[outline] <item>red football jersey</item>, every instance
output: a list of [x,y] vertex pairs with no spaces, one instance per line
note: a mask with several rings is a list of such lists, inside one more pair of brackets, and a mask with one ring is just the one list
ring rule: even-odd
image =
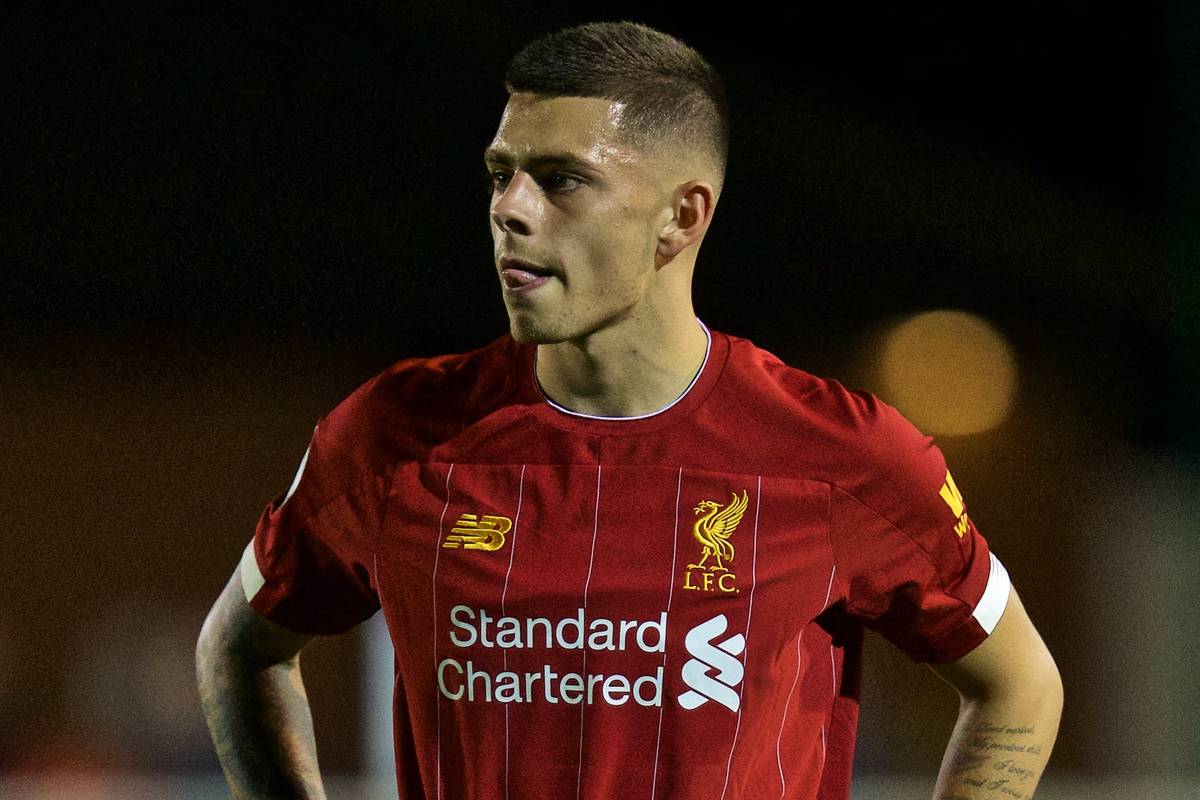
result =
[[244,589],[257,612],[297,632],[344,633],[382,608],[397,656],[393,716],[400,798],[693,799],[848,798],[855,732],[862,626],[877,630],[917,661],[949,661],[966,654],[988,635],[1004,610],[1009,579],[971,520],[939,449],[894,409],[871,395],[786,365],[750,341],[704,328],[710,342],[703,366],[681,397],[653,415],[610,419],[568,411],[545,397],[535,377],[536,348],[505,336],[471,353],[401,361],[362,385],[317,424],[296,480],[266,507],[242,559]]

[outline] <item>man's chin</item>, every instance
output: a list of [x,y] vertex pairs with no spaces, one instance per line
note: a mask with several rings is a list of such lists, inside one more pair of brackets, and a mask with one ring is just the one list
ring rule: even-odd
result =
[[510,334],[515,341],[524,344],[557,344],[569,338],[560,332],[552,331],[537,325],[528,320],[510,318]]
[[599,322],[575,320],[573,322],[559,318],[548,323],[543,317],[509,309],[510,333],[513,339],[520,343],[545,344],[549,345],[567,342],[579,342],[583,341],[612,322],[612,318],[603,319]]

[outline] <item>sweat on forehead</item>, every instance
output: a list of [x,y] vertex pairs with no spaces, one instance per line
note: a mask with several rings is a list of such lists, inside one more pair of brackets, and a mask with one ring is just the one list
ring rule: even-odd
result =
[[503,113],[495,138],[484,154],[486,159],[497,162],[531,159],[569,162],[568,154],[597,165],[618,163],[654,166],[657,170],[695,172],[694,177],[708,176],[711,170],[705,168],[701,154],[680,137],[656,136],[631,119],[626,102],[604,98],[549,95],[526,92],[513,92]]
[[485,158],[496,161],[507,161],[531,159],[567,161],[578,160],[597,164],[614,161],[628,161],[636,157],[634,149],[621,133],[620,126],[623,104],[598,98],[566,97],[550,97],[522,93],[512,95],[502,115],[495,137],[485,152]]

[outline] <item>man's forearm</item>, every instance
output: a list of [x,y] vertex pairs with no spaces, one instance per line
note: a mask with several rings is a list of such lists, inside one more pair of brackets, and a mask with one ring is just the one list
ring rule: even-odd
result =
[[282,799],[325,800],[325,795],[318,767],[311,712],[297,659],[264,667],[215,649],[197,651],[197,675],[202,707],[227,781],[236,800],[269,800]]
[[964,699],[942,763],[933,800],[1026,800],[1032,796],[1050,755],[1057,734],[1061,712],[1061,688],[1052,687],[1046,691],[1017,698]]

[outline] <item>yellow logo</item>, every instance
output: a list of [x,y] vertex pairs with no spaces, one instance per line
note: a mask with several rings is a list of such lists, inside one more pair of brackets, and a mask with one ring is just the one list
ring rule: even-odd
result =
[[[734,560],[735,550],[729,539],[739,524],[747,506],[748,498],[745,489],[740,497],[735,493],[731,493],[731,500],[724,507],[712,500],[702,500],[693,510],[695,514],[702,515],[693,525],[693,536],[702,548],[702,557],[698,563],[688,564],[683,587],[687,589],[712,592],[735,593],[739,591],[735,584],[736,576],[725,564]],[[711,556],[715,562],[705,566]]]
[[485,515],[481,519],[474,514],[464,513],[455,524],[443,543],[443,548],[459,548],[490,551],[499,550],[505,544],[505,535],[512,527],[512,521],[503,516]]
[[969,524],[968,516],[965,512],[965,506],[962,496],[949,471],[947,471],[945,481],[941,487],[940,494],[958,520],[954,528],[955,532],[960,539],[965,535]]

